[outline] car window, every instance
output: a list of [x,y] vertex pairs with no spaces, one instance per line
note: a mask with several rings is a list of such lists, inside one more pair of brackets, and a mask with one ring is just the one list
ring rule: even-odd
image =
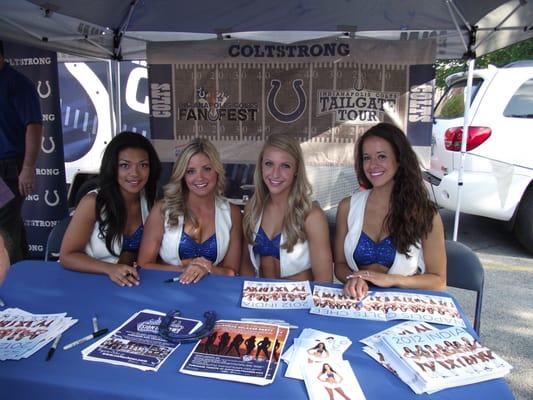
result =
[[524,118],[528,118],[533,119],[533,77],[522,84],[514,94],[507,105],[504,111],[504,116],[507,117]]
[[[467,80],[462,80],[455,83],[448,88],[438,103],[435,109],[434,116],[435,118],[448,119],[463,117],[464,113],[464,95],[465,95]],[[471,103],[474,99],[483,81],[480,77],[473,80]]]

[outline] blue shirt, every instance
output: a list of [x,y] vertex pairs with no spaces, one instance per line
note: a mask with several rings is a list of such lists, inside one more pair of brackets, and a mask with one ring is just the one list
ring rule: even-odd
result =
[[138,252],[143,232],[143,224],[140,224],[139,226],[133,234],[129,235],[123,235],[122,248],[123,251]]
[[396,254],[396,250],[393,244],[391,236],[389,236],[378,242],[374,242],[365,232],[361,232],[359,241],[354,251],[353,257],[355,262],[358,266],[364,266],[376,263],[384,266],[390,268],[394,261]]
[[13,158],[23,158],[25,151],[25,134],[26,126],[31,123],[37,123],[42,124],[42,116],[38,96],[34,84],[25,76],[11,67],[8,63],[4,63],[3,67],[0,71],[0,159]]
[[275,236],[271,241],[268,237],[261,226],[257,233],[255,240],[255,244],[253,248],[254,253],[263,257],[270,256],[280,260],[280,247],[281,233]]
[[202,243],[198,243],[192,238],[183,230],[182,233],[179,245],[179,256],[181,260],[189,259],[199,257],[203,257],[214,263],[217,257],[217,247],[216,234],[214,234]]

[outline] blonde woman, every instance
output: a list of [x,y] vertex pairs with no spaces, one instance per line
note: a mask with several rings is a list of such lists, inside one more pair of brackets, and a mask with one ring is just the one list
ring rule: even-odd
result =
[[272,135],[266,141],[260,153],[254,175],[255,192],[245,208],[243,222],[243,233],[247,245],[243,246],[243,253],[240,274],[246,276],[259,276],[267,278],[283,278],[293,280],[313,280],[325,282],[332,282],[332,261],[327,220],[319,206],[311,201],[311,187],[307,178],[301,149],[298,142],[286,135]]
[[238,270],[241,252],[241,215],[238,207],[230,204],[222,195],[225,181],[224,169],[216,149],[208,140],[199,138],[192,141],[183,149],[177,159],[169,182],[164,188],[164,198],[154,206],[147,221],[140,248],[138,262],[144,268],[182,272],[179,281],[184,284],[195,283],[210,273],[234,276]]

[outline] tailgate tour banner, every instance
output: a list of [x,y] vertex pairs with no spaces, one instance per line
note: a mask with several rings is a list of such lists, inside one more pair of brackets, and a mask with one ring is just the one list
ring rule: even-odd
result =
[[[152,139],[163,161],[172,162],[182,146],[194,137],[201,136],[209,138],[219,150],[225,163],[254,163],[264,139],[270,134],[279,133],[291,135],[301,141],[307,165],[311,166],[311,181],[322,180],[320,186],[336,184],[339,173],[353,165],[353,144],[366,129],[379,122],[391,122],[403,128],[422,160],[429,160],[434,76],[435,42],[431,40],[421,42],[331,38],[294,44],[221,40],[206,43],[190,42],[153,44],[148,49],[150,109]],[[329,175],[318,172],[322,167],[328,167]],[[349,193],[357,186],[354,178],[350,188]],[[333,170],[337,177],[331,176]]]

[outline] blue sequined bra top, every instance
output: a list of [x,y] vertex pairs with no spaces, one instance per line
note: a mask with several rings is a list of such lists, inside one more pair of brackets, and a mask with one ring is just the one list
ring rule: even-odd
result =
[[143,232],[143,224],[140,224],[135,231],[135,232],[130,235],[123,235],[122,242],[122,251],[138,252]]
[[361,232],[360,238],[353,254],[353,259],[358,266],[363,266],[376,263],[384,266],[390,268],[395,260],[396,250],[393,244],[391,235],[376,243],[365,233]]
[[216,234],[214,234],[202,243],[198,243],[192,238],[183,230],[182,233],[179,245],[179,256],[181,260],[189,259],[199,257],[203,257],[214,263],[217,257],[217,247]]
[[270,240],[264,231],[261,226],[257,233],[255,240],[255,244],[253,247],[254,254],[264,257],[270,256],[280,260],[280,249],[281,233],[280,233]]

